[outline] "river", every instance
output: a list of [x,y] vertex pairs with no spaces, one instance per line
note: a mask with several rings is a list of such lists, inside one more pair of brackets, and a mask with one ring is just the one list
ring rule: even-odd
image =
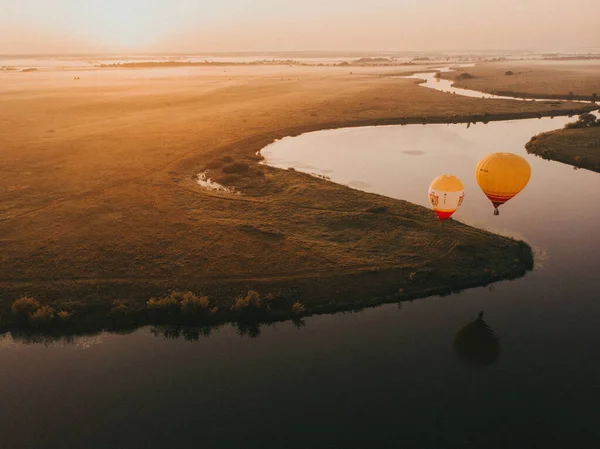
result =
[[[533,134],[563,126],[569,118],[544,118],[483,124],[419,125],[356,128],[315,132],[279,141],[262,151],[269,164],[325,175],[335,182],[428,206],[426,189],[433,178],[448,171],[462,178],[467,197],[454,218],[469,224],[527,240],[536,250],[536,269],[522,278],[443,297],[432,297],[350,313],[310,317],[299,328],[290,321],[262,328],[259,338],[242,336],[229,324],[200,339],[166,338],[145,328],[126,335],[106,334],[50,344],[25,344],[7,335],[0,338],[0,448],[204,447],[209,448],[337,448],[360,447],[503,448],[570,447],[572,443],[598,440],[597,404],[600,399],[600,307],[598,303],[600,254],[600,212],[592,198],[600,189],[600,175],[527,155],[523,146]],[[474,181],[474,166],[483,155],[504,150],[524,156],[532,166],[532,179],[523,192],[500,208],[498,218]],[[485,321],[499,339],[498,359],[486,366],[469,366],[459,361],[452,344],[457,331],[476,319],[481,310]]]

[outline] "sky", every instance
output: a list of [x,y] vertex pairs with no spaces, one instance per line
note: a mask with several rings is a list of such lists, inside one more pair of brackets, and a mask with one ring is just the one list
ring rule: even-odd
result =
[[0,0],[0,53],[54,53],[109,52],[296,51],[449,51],[499,49],[510,50],[583,51],[600,46],[600,0],[495,0],[306,0]]

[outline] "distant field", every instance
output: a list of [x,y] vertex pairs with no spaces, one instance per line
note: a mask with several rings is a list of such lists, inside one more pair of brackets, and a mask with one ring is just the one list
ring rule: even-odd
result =
[[[461,121],[573,113],[574,104],[555,105],[467,98],[424,89],[413,81],[377,76],[373,69],[263,67],[197,68],[110,69],[1,74],[0,133],[3,137],[0,175],[0,310],[6,311],[13,299],[27,293],[48,302],[79,310],[91,306],[103,310],[115,298],[143,305],[148,297],[174,288],[208,292],[227,307],[234,295],[258,287],[262,292],[277,291],[303,300],[310,308],[336,302],[351,302],[404,289],[413,295],[474,285],[521,274],[531,265],[531,255],[515,242],[450,221],[441,231],[432,211],[412,204],[354,190],[294,172],[258,166],[255,152],[275,139],[303,132],[334,127],[397,123]],[[214,177],[242,191],[239,197],[204,190],[194,182],[196,174],[224,159],[248,169],[213,169]]]
[[[459,73],[466,72],[473,74],[475,78],[459,80],[456,84],[457,86],[502,95],[513,95],[530,94],[534,96],[554,98],[558,97],[567,98],[571,93],[574,98],[591,99],[595,92],[600,97],[600,60],[584,61],[507,61],[487,63],[473,67],[461,69]],[[448,73],[443,76],[453,80],[457,73]],[[514,75],[505,75],[509,70]]]

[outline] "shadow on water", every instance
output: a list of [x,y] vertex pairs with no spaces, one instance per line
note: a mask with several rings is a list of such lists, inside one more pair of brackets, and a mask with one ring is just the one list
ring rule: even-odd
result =
[[500,353],[500,348],[499,339],[495,332],[488,325],[483,318],[483,310],[479,315],[477,319],[471,322],[459,330],[455,336],[453,344],[455,352],[461,361],[470,366],[488,366],[494,363],[498,360]]

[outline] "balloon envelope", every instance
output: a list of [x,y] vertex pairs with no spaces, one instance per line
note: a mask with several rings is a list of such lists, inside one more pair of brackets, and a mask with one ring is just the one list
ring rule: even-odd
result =
[[458,177],[446,174],[440,176],[433,180],[429,188],[429,201],[441,222],[447,219],[459,208],[464,198],[464,186]]
[[481,160],[476,167],[475,174],[477,182],[483,192],[493,204],[496,209],[519,193],[528,183],[531,175],[531,168],[528,162],[520,156],[510,153],[492,153]]

